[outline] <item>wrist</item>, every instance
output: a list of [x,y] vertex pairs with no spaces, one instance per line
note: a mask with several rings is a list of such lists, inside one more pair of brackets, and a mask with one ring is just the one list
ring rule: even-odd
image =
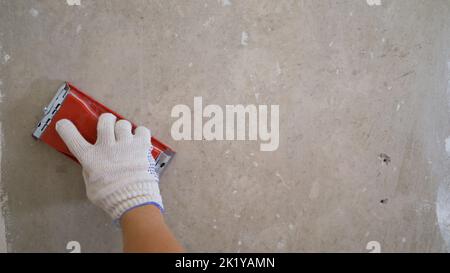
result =
[[143,204],[139,206],[131,208],[123,213],[119,220],[121,226],[128,223],[136,223],[149,222],[145,225],[158,226],[164,222],[162,212],[160,208],[157,204],[153,203],[149,203],[147,204]]

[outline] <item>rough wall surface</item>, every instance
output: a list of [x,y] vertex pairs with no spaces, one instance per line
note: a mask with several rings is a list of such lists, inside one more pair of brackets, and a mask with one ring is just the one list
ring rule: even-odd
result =
[[[447,95],[450,1],[382,0],[380,6],[364,0],[305,1],[143,1],[50,1],[0,0],[0,70],[2,149],[0,186],[8,252],[45,251],[65,252],[67,241],[78,241],[85,252],[121,251],[120,232],[104,214],[87,201],[79,166],[31,137],[31,132],[46,105],[62,81],[68,80],[133,121],[150,127],[155,135],[164,140],[179,153],[161,178],[161,188],[166,208],[166,219],[176,235],[189,251],[347,251],[366,252],[367,242],[378,241],[382,251],[446,251],[445,238],[446,221],[436,217],[449,217],[444,206],[448,189],[448,162],[444,141],[450,133]],[[256,141],[174,141],[170,135],[172,107],[178,103],[192,106],[194,96],[203,96],[203,104],[280,104],[280,146],[275,152],[261,152]],[[435,212],[441,202],[441,214]]]

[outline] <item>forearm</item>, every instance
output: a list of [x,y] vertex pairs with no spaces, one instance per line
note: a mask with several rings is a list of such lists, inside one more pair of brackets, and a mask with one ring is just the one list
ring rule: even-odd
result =
[[146,205],[132,209],[124,214],[121,219],[121,223],[123,238],[123,247],[125,252],[183,252],[184,250],[181,245],[177,242],[175,238],[168,228],[160,211],[158,208],[152,205]]

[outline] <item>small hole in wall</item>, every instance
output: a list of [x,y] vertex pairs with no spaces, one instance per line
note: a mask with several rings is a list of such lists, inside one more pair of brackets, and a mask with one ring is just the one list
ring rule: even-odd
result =
[[388,203],[388,199],[387,198],[385,199],[380,200],[380,203],[383,204],[387,204]]
[[381,163],[388,165],[391,161],[391,160],[390,156],[384,153],[380,153],[382,154],[379,154],[378,158],[383,162]]

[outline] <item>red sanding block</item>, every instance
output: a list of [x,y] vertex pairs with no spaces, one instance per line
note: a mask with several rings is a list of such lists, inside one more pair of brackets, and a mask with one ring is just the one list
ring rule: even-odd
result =
[[[32,135],[37,139],[41,140],[65,155],[78,162],[68,149],[56,131],[55,126],[56,122],[61,119],[68,119],[72,121],[86,140],[93,144],[97,141],[97,123],[99,116],[103,113],[112,113],[119,119],[126,119],[100,103],[68,82],[66,82],[60,87],[48,106],[44,108],[44,116],[38,124]],[[152,136],[151,140],[153,147],[152,154],[156,162],[156,171],[159,175],[166,168],[175,153],[171,148]],[[136,129],[136,125],[132,123],[132,130]]]

